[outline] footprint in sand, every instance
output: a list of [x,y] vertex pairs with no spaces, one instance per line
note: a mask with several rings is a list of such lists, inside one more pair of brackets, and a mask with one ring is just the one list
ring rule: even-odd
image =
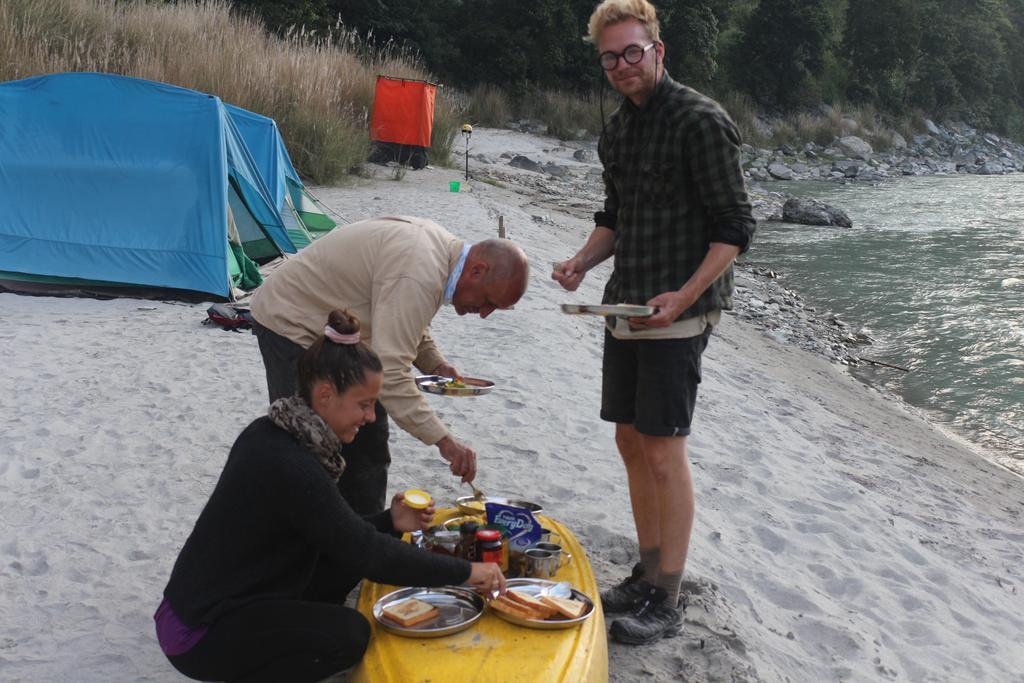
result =
[[853,597],[863,592],[864,586],[864,582],[856,578],[849,577],[832,580],[825,583],[825,591],[833,598]]
[[26,576],[35,577],[41,576],[47,574],[50,568],[48,563],[42,553],[29,559],[25,562],[18,560],[10,563],[9,567],[18,573]]
[[851,658],[862,649],[861,645],[851,633],[841,629],[833,627],[824,622],[814,619],[807,619],[796,626],[797,635],[802,641],[818,644],[841,660]]
[[539,458],[538,452],[530,449],[525,449],[510,445],[506,445],[505,449],[511,452],[517,459],[521,459],[527,462],[537,462]]
[[769,529],[764,527],[759,526],[754,528],[754,532],[763,547],[769,551],[775,554],[782,552],[786,546],[786,541],[781,537]]
[[821,579],[826,580],[834,579],[836,576],[835,572],[830,568],[824,565],[814,563],[807,566],[809,570]]
[[551,497],[559,499],[568,500],[574,495],[574,491],[560,486],[553,486],[545,491],[545,494]]
[[900,548],[898,551],[904,558],[915,565],[922,566],[929,564],[928,560],[920,554],[909,548]]

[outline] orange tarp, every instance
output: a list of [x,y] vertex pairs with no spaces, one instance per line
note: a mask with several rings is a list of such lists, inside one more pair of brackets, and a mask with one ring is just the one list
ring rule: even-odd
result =
[[370,127],[370,138],[374,141],[429,147],[431,139],[436,85],[427,82],[378,76],[376,84],[374,105]]

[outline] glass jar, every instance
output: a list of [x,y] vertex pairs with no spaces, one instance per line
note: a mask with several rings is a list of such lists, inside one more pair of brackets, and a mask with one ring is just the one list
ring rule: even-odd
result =
[[440,529],[434,532],[427,540],[429,549],[433,552],[451,556],[458,556],[459,544],[461,537],[459,531],[455,530]]
[[481,529],[476,532],[475,557],[475,561],[480,562],[492,562],[499,565],[504,573],[508,566],[500,531],[491,529]]
[[476,553],[476,534],[479,528],[478,522],[468,521],[460,526],[461,539],[459,549],[459,554],[462,558],[471,562],[475,561]]

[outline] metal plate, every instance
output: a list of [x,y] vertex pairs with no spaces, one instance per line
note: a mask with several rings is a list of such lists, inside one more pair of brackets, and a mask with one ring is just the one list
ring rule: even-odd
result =
[[486,512],[485,504],[488,502],[517,507],[524,508],[535,514],[543,511],[542,506],[531,502],[507,498],[487,496],[481,501],[473,496],[464,496],[456,499],[456,506],[464,515],[479,516],[484,516]]
[[521,578],[519,579],[509,579],[506,584],[506,589],[513,589],[535,596],[543,594],[549,594],[559,597],[570,597],[586,604],[587,608],[583,615],[574,619],[554,618],[547,620],[540,620],[528,619],[505,613],[493,608],[490,611],[500,618],[511,623],[529,628],[544,630],[558,630],[572,628],[589,619],[595,610],[593,601],[583,593],[573,588],[569,588],[569,594],[565,594],[566,587],[564,582],[556,582],[542,579]]
[[571,304],[561,304],[561,311],[568,314],[586,314],[616,317],[648,317],[654,314],[656,310],[653,306],[621,304],[613,305],[609,304],[593,305]]
[[475,396],[489,393],[495,386],[494,382],[478,378],[462,377],[462,383],[466,386],[451,386],[455,382],[455,378],[438,375],[422,375],[415,378],[416,386],[422,391],[433,394],[448,396]]
[[[484,599],[472,590],[456,587],[425,588],[421,587],[411,587],[398,590],[383,596],[373,605],[372,614],[379,625],[386,630],[397,635],[415,638],[436,638],[460,632],[468,628],[482,616],[484,608]],[[410,598],[415,598],[434,605],[440,612],[438,617],[409,627],[403,626],[383,615],[383,607]]]

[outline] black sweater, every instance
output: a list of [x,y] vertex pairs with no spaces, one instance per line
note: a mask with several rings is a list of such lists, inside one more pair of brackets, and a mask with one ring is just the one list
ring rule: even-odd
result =
[[200,515],[175,564],[164,594],[175,614],[189,627],[212,623],[225,612],[247,602],[269,598],[299,598],[309,582],[322,554],[357,574],[379,583],[432,586],[461,584],[469,578],[471,567],[467,561],[426,552],[389,535],[394,531],[388,511],[363,519],[348,506],[314,454],[265,416],[251,423],[236,439],[213,494]]

